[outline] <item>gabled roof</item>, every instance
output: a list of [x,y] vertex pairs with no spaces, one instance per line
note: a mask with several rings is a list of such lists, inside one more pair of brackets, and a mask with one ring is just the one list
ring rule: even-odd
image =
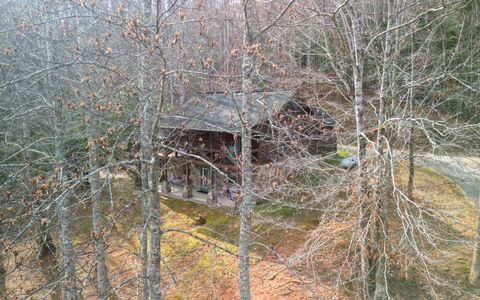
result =
[[[220,93],[210,93],[208,94],[198,94],[193,96],[183,105],[178,109],[161,118],[159,126],[163,128],[184,128],[192,130],[226,132],[237,133],[241,132],[241,124],[240,115],[242,103],[242,93],[232,93],[228,94]],[[283,92],[255,92],[251,94],[255,100],[251,108],[251,127],[259,123],[278,114],[287,103],[292,100],[293,92]]]

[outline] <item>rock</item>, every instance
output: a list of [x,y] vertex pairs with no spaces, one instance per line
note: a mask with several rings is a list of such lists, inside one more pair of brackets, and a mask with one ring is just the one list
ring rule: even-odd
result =
[[340,166],[345,169],[349,169],[354,167],[357,166],[358,162],[358,158],[354,156],[349,156],[349,157],[342,159],[340,163]]
[[202,225],[206,224],[206,220],[207,221],[203,216],[198,216],[200,217],[195,220],[195,225],[199,226]]

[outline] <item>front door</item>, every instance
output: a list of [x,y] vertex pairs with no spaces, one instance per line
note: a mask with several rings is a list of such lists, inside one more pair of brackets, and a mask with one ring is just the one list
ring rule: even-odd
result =
[[210,167],[202,167],[201,172],[201,176],[202,188],[206,188],[208,189],[210,185]]

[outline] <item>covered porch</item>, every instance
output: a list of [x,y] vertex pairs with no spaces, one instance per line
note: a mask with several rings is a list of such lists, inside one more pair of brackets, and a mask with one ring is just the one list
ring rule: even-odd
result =
[[184,197],[184,187],[176,186],[171,186],[169,191],[162,191],[162,186],[160,186],[161,195],[169,198],[181,200],[186,201],[190,201],[199,204],[214,206],[218,206],[219,207],[227,210],[231,210],[235,208],[235,200],[234,200],[222,195],[217,195],[217,198],[215,202],[213,202],[209,199],[208,194],[200,192],[193,190],[191,192],[191,197]]
[[204,161],[175,153],[172,153],[168,158],[164,156],[162,164],[163,173],[162,174],[159,188],[163,196],[175,199],[186,200],[201,204],[229,209],[235,208],[239,199],[240,191],[238,183],[239,176],[238,168],[232,164],[212,163],[208,164]]

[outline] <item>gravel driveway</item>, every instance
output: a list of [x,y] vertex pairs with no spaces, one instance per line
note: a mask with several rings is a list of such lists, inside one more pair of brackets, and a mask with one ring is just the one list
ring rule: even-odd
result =
[[[449,178],[464,190],[468,197],[470,198],[480,207],[480,157],[433,155],[416,155],[415,160],[415,164],[431,168],[432,169]],[[345,149],[355,154],[356,148],[351,146],[339,145],[339,149]],[[406,159],[406,153],[401,151],[395,151],[395,156],[401,157],[402,159]],[[371,150],[366,153],[370,157],[376,154]]]
[[468,196],[478,204],[480,201],[480,158],[449,156],[437,156],[428,155],[426,156],[421,156],[416,158],[416,163],[433,169],[449,178],[462,188]]

